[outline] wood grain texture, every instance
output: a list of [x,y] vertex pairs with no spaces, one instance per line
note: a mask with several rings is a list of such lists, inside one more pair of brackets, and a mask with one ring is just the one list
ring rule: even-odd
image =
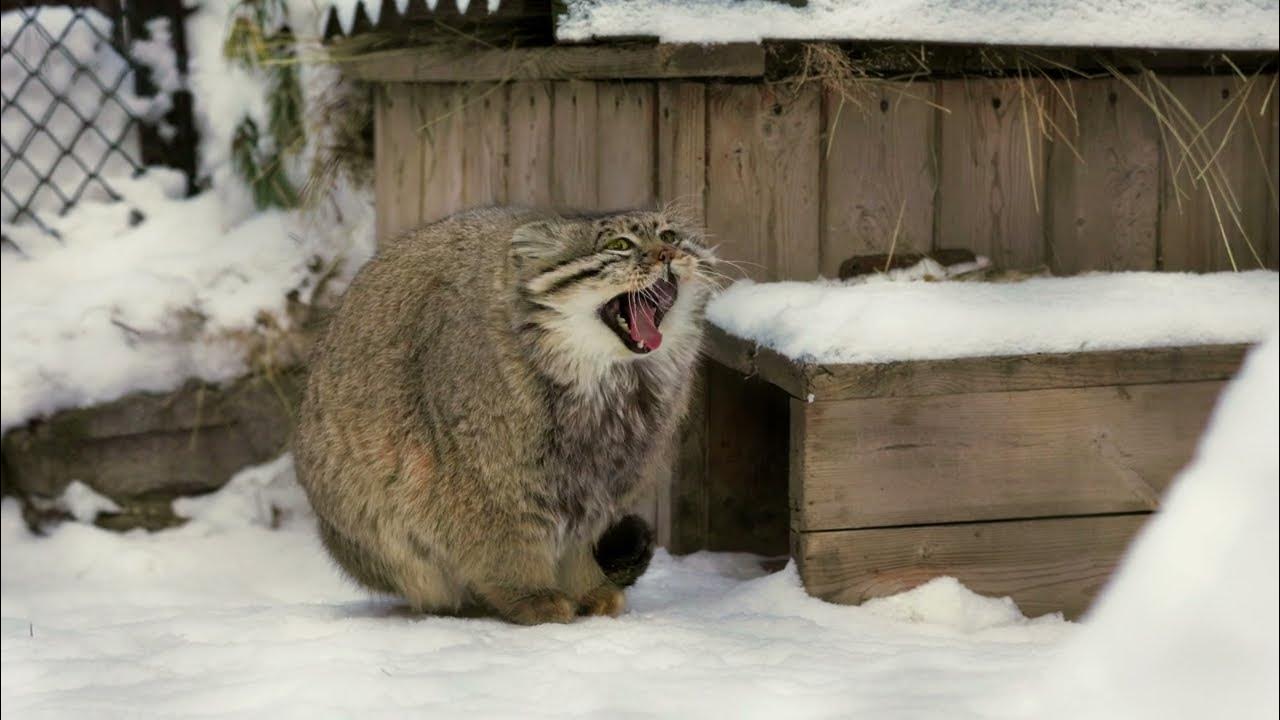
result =
[[657,126],[658,202],[665,204],[674,203],[695,222],[704,225],[706,214],[706,165],[707,161],[706,98],[706,84],[683,82],[662,82],[657,84],[658,110]]
[[610,210],[652,207],[655,200],[655,143],[656,89],[652,83],[597,83],[598,162],[597,167],[597,209]]
[[1184,382],[1231,379],[1238,370],[1249,346],[1241,344],[1142,349],[908,361],[871,364],[814,365],[796,362],[710,325],[707,332],[707,356],[746,375],[758,375],[801,400],[812,394],[817,401],[877,397],[903,397],[1114,385]]
[[591,209],[598,205],[597,171],[599,160],[597,139],[598,125],[598,83],[568,81],[555,83],[553,89],[553,112],[551,202],[558,207]]
[[1160,492],[1191,457],[1223,382],[1199,382],[902,398],[885,398],[813,403],[804,406],[804,475],[791,481],[804,483],[804,505],[797,510],[799,531],[1155,510]]
[[1048,262],[1055,275],[1093,271],[1155,270],[1159,213],[1159,133],[1156,118],[1144,102],[1119,79],[1057,81],[1048,94],[1055,126],[1068,137],[1055,136],[1049,153],[1046,203]]
[[446,44],[365,54],[342,62],[343,72],[353,78],[376,82],[471,82],[529,80],[592,79],[609,80],[693,77],[760,77],[764,74],[765,54],[763,47],[757,43],[700,45],[690,44],[652,44],[474,50],[450,47]]
[[527,81],[511,83],[508,93],[508,198],[511,203],[534,207],[546,207],[552,205],[552,84],[548,82]]
[[414,86],[415,116],[422,141],[420,146],[421,178],[420,205],[418,222],[423,224],[437,221],[463,209],[465,205],[463,189],[465,134],[464,114],[468,91],[466,86],[420,84]]
[[722,258],[743,263],[742,270],[756,280],[811,279],[818,275],[819,237],[819,92],[809,85],[791,97],[766,86],[713,84],[708,88],[708,164],[707,229]]
[[670,488],[670,524],[668,547],[671,552],[681,554],[706,549],[708,509],[707,500],[707,361],[703,361],[694,379],[690,408],[681,426]]
[[463,191],[462,206],[467,209],[495,205],[505,205],[508,201],[508,165],[507,86],[495,83],[477,83],[467,86],[463,100],[462,122],[463,126]]
[[[1194,122],[1183,121],[1183,141],[1194,149],[1188,154],[1167,132],[1162,146],[1167,160],[1162,168],[1160,236],[1160,269],[1172,271],[1221,271],[1234,268],[1255,269],[1265,264],[1271,202],[1268,170],[1265,158],[1266,140],[1253,135],[1272,125],[1276,102],[1268,103],[1267,113],[1260,115],[1263,105],[1267,80],[1261,77],[1248,85],[1232,76],[1164,77],[1163,81],[1178,101],[1169,100],[1169,113],[1181,118],[1183,110],[1194,118]],[[1240,113],[1235,112],[1243,95],[1245,101]],[[1212,168],[1199,180],[1203,168]]]
[[1045,103],[1045,87],[1040,81],[1011,79],[957,79],[938,82],[937,102],[949,111],[940,114],[939,183],[935,227],[936,247],[965,248],[989,257],[997,267],[1005,269],[1033,268],[1044,263],[1044,224],[1041,212],[1046,196],[1044,135],[1040,132],[1036,106]]
[[405,84],[383,85],[378,91],[375,187],[377,235],[381,242],[419,224],[421,210],[423,138],[420,132],[420,109],[415,88]]
[[820,271],[824,277],[837,277],[840,262],[854,255],[894,252],[928,252],[933,246],[934,197],[936,181],[935,148],[935,108],[930,105],[935,96],[932,83],[871,83],[872,94],[860,100],[863,108],[843,99],[839,93],[828,91],[824,97],[824,114],[822,236]]
[[1278,99],[1274,96],[1269,104],[1270,110],[1267,117],[1257,119],[1256,128],[1251,126],[1251,132],[1256,129],[1260,137],[1259,146],[1269,147],[1268,168],[1268,175],[1273,184],[1268,188],[1269,192],[1267,252],[1267,267],[1280,270],[1280,198],[1278,194],[1280,190],[1280,111],[1274,107]]
[[758,379],[745,378],[735,371],[712,364],[707,369],[706,443],[707,529],[707,548],[711,550],[749,552],[767,555],[785,555],[789,546],[788,462],[789,397],[776,388]]
[[970,589],[983,595],[1010,596],[1027,616],[1062,611],[1070,620],[1081,616],[1108,579],[1127,546],[1149,516],[1145,514],[1122,515],[809,533],[797,533],[792,542],[803,583],[810,594],[828,601],[853,604],[907,590],[940,575],[954,576]]

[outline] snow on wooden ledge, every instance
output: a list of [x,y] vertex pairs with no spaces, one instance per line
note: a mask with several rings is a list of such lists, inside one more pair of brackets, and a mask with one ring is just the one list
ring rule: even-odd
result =
[[1280,317],[1280,276],[1271,270],[1238,273],[1194,274],[1156,273],[1104,273],[1062,278],[1035,278],[1009,283],[965,282],[890,282],[876,278],[858,285],[833,281],[759,283],[740,281],[715,298],[707,309],[708,320],[731,335],[756,343],[796,362],[822,364],[862,364],[904,361],[1251,343],[1264,339]]
[[561,42],[610,37],[656,36],[665,42],[757,42],[768,39],[803,39],[870,40],[1095,47],[1130,47],[1235,50],[1275,50],[1277,46],[1277,4],[1263,0],[1121,0],[1105,3],[1085,3],[1060,0],[964,2],[956,0],[915,0],[893,3],[870,0],[810,0],[793,4],[766,0],[566,0],[566,12],[557,20],[556,35]]

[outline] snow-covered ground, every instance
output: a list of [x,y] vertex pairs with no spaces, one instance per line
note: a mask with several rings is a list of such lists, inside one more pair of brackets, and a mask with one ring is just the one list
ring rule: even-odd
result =
[[1280,317],[1280,277],[1273,271],[1202,274],[1154,273],[1102,273],[1060,278],[1032,278],[1019,282],[897,282],[916,278],[905,270],[852,282],[833,281],[758,283],[740,280],[712,301],[707,312],[710,320],[732,334],[758,342],[794,359],[825,363],[860,363],[1227,343],[1253,343],[1264,339]]
[[[268,717],[272,718],[535,717],[815,717],[840,716],[977,718],[989,715],[980,705],[1031,678],[1074,627],[1053,616],[1028,621],[1009,601],[975,596],[953,581],[940,580],[902,596],[857,608],[830,605],[805,596],[793,568],[767,576],[752,555],[699,554],[677,559],[660,551],[650,570],[628,594],[630,611],[620,619],[591,619],[568,626],[516,627],[493,621],[409,616],[389,601],[370,598],[341,578],[325,558],[286,461],[242,474],[222,493],[178,508],[199,518],[178,530],[118,535],[81,524],[66,523],[44,539],[29,535],[12,500],[2,507],[3,704],[7,717]],[[269,529],[275,505],[280,529]]]
[[1162,720],[1275,717],[1277,637],[1277,376],[1280,372],[1280,330],[1225,397],[1193,466],[1176,483],[1163,512],[1148,527],[1095,613],[1079,626],[1051,616],[1028,620],[1007,600],[977,597],[952,580],[941,578],[901,595],[852,607],[830,605],[805,595],[793,567],[768,575],[754,556],[703,553],[677,559],[659,551],[650,570],[628,594],[630,611],[619,619],[596,618],[565,626],[517,627],[494,621],[411,616],[388,600],[369,597],[341,578],[324,556],[287,458],[243,472],[218,494],[181,502],[177,509],[193,521],[177,530],[119,535],[78,523],[62,524],[44,538],[28,533],[12,500],[0,506],[0,651],[4,660],[0,694],[6,717],[523,718],[545,717],[982,718]]
[[[894,2],[879,0],[809,0],[800,8],[775,0],[566,0],[567,13],[556,21],[557,38],[572,41],[615,36],[655,36],[666,42],[758,42],[764,39],[834,39],[1095,47],[1132,47],[1237,50],[1276,50],[1280,45],[1280,9],[1272,0],[1036,0],[910,0]],[[336,0],[339,7],[355,4],[356,0]]]

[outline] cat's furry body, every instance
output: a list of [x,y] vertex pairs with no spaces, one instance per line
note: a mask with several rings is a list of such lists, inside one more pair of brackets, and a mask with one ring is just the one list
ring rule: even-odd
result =
[[[567,621],[577,614],[617,614],[623,597],[592,557],[592,544],[637,494],[666,451],[687,403],[690,381],[701,340],[701,317],[707,286],[699,270],[712,260],[691,230],[661,212],[574,219],[525,210],[491,209],[462,214],[405,234],[386,245],[358,274],[314,355],[296,440],[297,470],[320,520],[322,538],[338,563],[361,583],[399,595],[423,611],[452,612],[477,606],[517,622]],[[630,302],[668,286],[675,299],[623,313],[602,312],[625,291]],[[645,325],[643,314],[661,324],[661,333],[617,330]]]

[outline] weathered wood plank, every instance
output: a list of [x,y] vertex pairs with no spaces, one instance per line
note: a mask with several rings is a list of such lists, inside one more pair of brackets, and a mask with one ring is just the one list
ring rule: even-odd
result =
[[706,207],[706,84],[683,82],[663,82],[658,84],[658,200],[663,203],[672,203],[697,223],[705,225]]
[[802,579],[809,594],[833,602],[853,604],[907,590],[940,575],[954,576],[973,591],[986,595],[1011,596],[1023,612],[1031,616],[1060,611],[1072,619],[1079,617],[1104,585],[1135,534],[1149,516],[1145,514],[877,529],[816,533],[797,533],[793,543]]
[[598,163],[597,167],[598,209],[608,210],[652,207],[655,200],[655,142],[656,90],[652,83],[597,83]]
[[[1162,169],[1160,235],[1161,269],[1173,271],[1213,271],[1257,268],[1265,264],[1271,202],[1267,166],[1264,153],[1252,136],[1252,124],[1270,125],[1270,117],[1258,115],[1265,97],[1267,78],[1257,78],[1246,84],[1235,76],[1164,77],[1163,81],[1178,102],[1168,99],[1166,113],[1180,121],[1181,144],[1167,128],[1162,142],[1166,161]],[[1182,143],[1191,147],[1191,152],[1184,152]]]
[[422,187],[423,138],[420,132],[419,109],[415,88],[405,84],[384,85],[378,92],[375,187],[377,210],[376,231],[380,242],[419,224]]
[[1159,217],[1159,133],[1156,118],[1145,103],[1127,86],[1115,78],[1055,82],[1049,93],[1053,122],[1065,137],[1054,135],[1048,160],[1046,196],[1048,263],[1056,275],[1092,271],[1155,270],[1157,254],[1156,240]]
[[822,191],[824,195],[820,270],[824,277],[837,277],[840,262],[852,256],[877,253],[928,252],[933,246],[934,197],[936,184],[935,148],[934,91],[933,84],[885,82],[872,85],[875,93],[861,100],[863,108],[843,99],[839,93],[830,91],[824,96],[826,125],[824,134]]
[[511,83],[508,97],[508,198],[514,204],[535,207],[546,207],[552,205],[552,84],[548,82],[529,81]]
[[1191,457],[1223,382],[1201,382],[901,398],[882,398],[812,403],[804,405],[804,476],[791,481],[804,483],[804,505],[798,509],[799,531],[1155,510],[1164,487]]
[[551,196],[552,203],[558,207],[592,209],[598,205],[597,171],[599,159],[597,138],[598,120],[597,83],[569,81],[555,83],[553,89],[553,114]]
[[395,86],[388,84],[373,89],[372,93],[374,108],[374,159],[375,239],[380,242],[388,235],[392,225],[390,220],[391,214],[390,196],[393,190],[392,177],[394,173],[391,150],[394,145],[388,125],[394,113],[389,112],[390,101],[388,96]]
[[508,167],[507,149],[508,139],[507,116],[507,86],[495,83],[481,83],[467,86],[462,113],[463,133],[463,207],[470,208],[507,204],[508,195],[507,179]]
[[365,54],[342,62],[342,69],[349,77],[376,82],[464,82],[525,80],[598,79],[606,80],[696,77],[761,77],[764,73],[765,53],[761,44],[737,44],[699,45],[695,44],[525,48],[492,50],[453,49],[446,45]]
[[752,552],[768,555],[786,554],[789,545],[788,480],[788,458],[789,398],[778,389],[757,379],[746,379],[734,371],[712,364],[707,368],[707,457],[705,474],[708,498],[707,549]]
[[706,348],[708,356],[747,375],[756,374],[798,398],[805,399],[812,393],[817,401],[871,397],[902,397],[1114,385],[1185,382],[1230,379],[1239,368],[1248,345],[1218,345],[947,359],[818,366],[792,361],[771,350],[733,336],[714,326],[708,327]]
[[707,367],[710,363],[703,361],[694,379],[689,411],[681,426],[670,492],[671,514],[668,547],[672,553],[688,553],[707,548],[707,520],[708,516],[706,467],[707,457],[706,411],[707,399]]
[[[1267,158],[1267,177],[1271,179],[1271,184],[1267,188],[1268,201],[1267,210],[1267,266],[1273,270],[1280,269],[1280,109],[1276,109],[1277,96],[1273,94],[1267,104],[1267,117],[1253,119],[1257,122],[1249,130],[1258,132],[1258,146],[1269,150]],[[1264,82],[1275,82],[1275,76],[1271,76],[1271,81],[1263,77]],[[1276,86],[1268,85],[1274,93]]]
[[438,85],[414,85],[415,105],[415,117],[422,140],[421,153],[422,180],[418,221],[423,224],[437,221],[465,208],[463,190],[465,130],[463,114],[468,91],[466,86]]
[[818,275],[819,209],[819,93],[815,87],[806,87],[792,97],[766,86],[713,84],[708,90],[709,161],[708,165],[707,226],[722,258],[742,263],[741,270],[756,280],[810,279]]
[[1044,139],[1037,114],[1046,100],[1043,82],[1023,79],[981,80],[967,78],[939,81],[937,101],[950,112],[940,113],[939,184],[935,226],[935,247],[966,248],[990,258],[998,268],[1035,268],[1044,262],[1044,224],[1041,212],[1046,195]]

